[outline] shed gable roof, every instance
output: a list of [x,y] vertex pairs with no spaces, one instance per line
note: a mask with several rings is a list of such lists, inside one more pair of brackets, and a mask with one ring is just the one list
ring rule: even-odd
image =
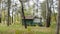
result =
[[[25,19],[34,19],[34,17],[32,16],[25,16]],[[24,19],[23,16],[22,19]]]

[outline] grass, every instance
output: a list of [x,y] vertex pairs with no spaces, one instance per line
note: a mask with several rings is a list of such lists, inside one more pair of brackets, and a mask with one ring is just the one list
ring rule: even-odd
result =
[[51,24],[51,27],[48,28],[44,27],[34,26],[36,27],[32,26],[28,26],[28,28],[27,29],[23,28],[25,27],[20,24],[15,24],[8,26],[5,24],[0,24],[0,34],[55,34],[56,23]]

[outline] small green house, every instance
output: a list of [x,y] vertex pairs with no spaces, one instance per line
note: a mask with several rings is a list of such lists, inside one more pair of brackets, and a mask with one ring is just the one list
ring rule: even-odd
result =
[[[40,19],[41,18],[37,18],[32,16],[25,16],[25,22],[26,22],[28,26],[35,26],[37,24],[38,25],[42,25],[42,23]],[[24,19],[22,17],[22,25],[24,25]]]

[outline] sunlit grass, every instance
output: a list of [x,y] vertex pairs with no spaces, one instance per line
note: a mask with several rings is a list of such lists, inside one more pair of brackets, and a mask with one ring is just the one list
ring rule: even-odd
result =
[[23,28],[25,27],[23,26],[19,23],[20,24],[15,24],[8,26],[6,24],[4,25],[5,24],[0,24],[0,34],[55,34],[55,30],[56,26],[55,28],[56,24],[54,23],[50,26],[52,27],[47,28],[45,27],[33,26],[28,26],[28,28],[27,29]]

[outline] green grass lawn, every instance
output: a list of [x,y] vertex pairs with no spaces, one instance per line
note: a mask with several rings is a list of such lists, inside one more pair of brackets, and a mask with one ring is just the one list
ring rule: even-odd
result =
[[45,27],[41,27],[35,26],[36,27],[32,26],[28,26],[28,28],[27,29],[23,28],[25,27],[20,24],[15,24],[8,26],[4,24],[0,24],[0,34],[55,34],[56,27],[56,23],[51,24],[51,27],[47,28]]

